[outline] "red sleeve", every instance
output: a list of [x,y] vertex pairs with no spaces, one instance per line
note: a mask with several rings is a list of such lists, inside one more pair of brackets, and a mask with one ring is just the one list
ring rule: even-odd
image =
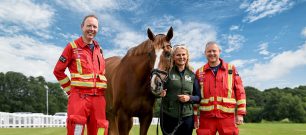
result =
[[65,48],[56,64],[53,72],[56,78],[59,82],[61,86],[64,90],[66,92],[69,94],[70,86],[70,81],[69,77],[65,74],[65,71],[72,59],[72,48],[70,44],[68,44]]
[[237,114],[240,115],[246,115],[246,96],[244,88],[241,77],[240,76],[235,67],[233,66],[234,83],[234,88],[237,104]]

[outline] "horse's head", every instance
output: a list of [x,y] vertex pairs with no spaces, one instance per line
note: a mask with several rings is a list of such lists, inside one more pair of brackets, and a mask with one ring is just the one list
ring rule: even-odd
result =
[[171,63],[170,59],[172,50],[172,48],[170,40],[172,39],[173,35],[173,31],[172,27],[168,30],[167,35],[161,34],[159,34],[155,36],[151,30],[149,28],[148,31],[147,31],[149,39],[150,39],[155,53],[154,54],[155,58],[154,65],[152,62],[151,78],[150,82],[151,88],[152,93],[156,96],[160,95],[160,94],[163,89],[163,85],[165,82],[167,78]]

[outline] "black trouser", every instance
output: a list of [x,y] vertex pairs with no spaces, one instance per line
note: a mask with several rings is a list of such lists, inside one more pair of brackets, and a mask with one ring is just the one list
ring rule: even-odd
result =
[[[191,116],[187,116],[182,118],[182,124],[178,127],[176,133],[175,131],[174,135],[192,135],[193,130],[194,126],[194,122],[192,114]],[[162,113],[163,117],[162,121],[162,129],[163,135],[167,135],[173,132],[175,127],[178,125],[179,118],[175,118],[168,115],[164,113],[163,114]]]

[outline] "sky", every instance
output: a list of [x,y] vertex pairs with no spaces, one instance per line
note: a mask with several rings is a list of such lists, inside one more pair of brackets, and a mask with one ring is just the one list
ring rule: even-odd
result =
[[0,72],[5,73],[9,71],[20,72],[27,76],[43,76],[48,82],[56,82],[53,72],[53,68],[67,43],[81,36],[81,22],[84,16],[91,14],[97,15],[99,19],[99,32],[96,38],[104,50],[105,58],[117,55],[124,56],[128,49],[139,44],[147,38],[146,29],[150,28],[155,34],[165,34],[172,25],[175,34],[171,41],[172,45],[179,44],[185,44],[190,52],[190,63],[196,69],[203,65],[207,62],[204,53],[204,46],[209,41],[216,41],[222,48],[221,57],[236,66],[245,86],[251,86],[261,90],[277,87],[281,88],[288,87],[293,88],[306,83],[306,0],[190,0],[72,0],[0,0]]

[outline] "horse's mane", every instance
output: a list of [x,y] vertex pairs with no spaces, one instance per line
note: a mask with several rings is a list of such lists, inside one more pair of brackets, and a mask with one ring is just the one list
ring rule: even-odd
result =
[[126,56],[136,56],[144,54],[149,52],[152,51],[153,48],[151,42],[153,41],[150,41],[149,39],[143,42],[137,46],[130,48],[127,53]]
[[[149,39],[147,39],[147,40],[143,42],[137,46],[130,48],[127,53],[126,56],[136,56],[146,54],[150,52],[154,49],[154,47],[151,40]],[[164,36],[163,34],[158,34],[156,37],[155,35],[155,40],[157,40],[157,44],[160,45],[163,45],[159,42],[163,42],[162,41],[163,38],[160,38],[162,37],[158,35],[163,35]],[[161,47],[163,46],[159,46]]]

